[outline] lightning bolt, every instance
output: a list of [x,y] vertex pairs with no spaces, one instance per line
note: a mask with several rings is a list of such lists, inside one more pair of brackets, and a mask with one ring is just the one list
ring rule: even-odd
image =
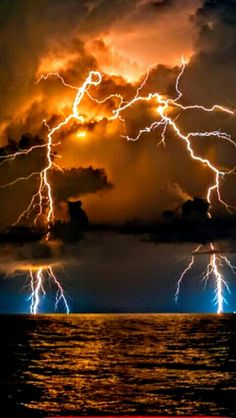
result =
[[189,263],[183,271],[180,276],[177,282],[176,290],[175,295],[175,302],[177,303],[178,301],[180,290],[181,285],[184,278],[186,274],[190,271],[194,264],[195,260],[195,255],[200,249],[202,245],[199,245],[194,251],[192,255],[191,256]]
[[58,280],[51,266],[46,267],[41,267],[34,271],[31,269],[29,274],[30,278],[31,294],[29,298],[30,302],[31,302],[30,307],[30,312],[33,314],[37,314],[39,311],[39,307],[41,298],[41,294],[46,295],[45,287],[45,283],[46,279],[52,279],[57,289],[56,295],[55,308],[56,311],[60,302],[64,303],[64,307],[67,314],[69,313],[69,307],[62,286]]
[[[235,114],[232,110],[220,105],[216,104],[211,107],[195,104],[186,106],[180,103],[181,96],[180,83],[187,63],[182,58],[182,65],[175,84],[176,98],[167,98],[156,92],[143,95],[141,93],[148,80],[150,72],[150,67],[132,99],[126,102],[121,94],[113,94],[101,99],[94,98],[89,92],[90,86],[98,86],[102,81],[102,74],[97,71],[91,71],[82,86],[78,88],[67,83],[59,73],[53,72],[41,76],[36,84],[51,77],[57,77],[65,87],[75,90],[76,94],[72,106],[72,111],[66,118],[54,127],[50,127],[45,120],[44,123],[48,130],[47,143],[41,146],[46,148],[46,165],[42,171],[32,173],[28,176],[18,178],[7,184],[0,186],[2,188],[9,187],[19,182],[28,180],[35,176],[39,176],[39,186],[37,191],[32,197],[27,208],[20,214],[14,225],[20,222],[24,217],[28,217],[37,206],[39,210],[34,220],[35,224],[46,211],[46,220],[47,228],[46,241],[50,240],[51,228],[55,220],[53,194],[49,179],[49,173],[52,168],[61,169],[54,161],[53,147],[61,142],[54,143],[54,135],[58,133],[72,121],[76,121],[81,125],[85,124],[85,118],[79,114],[79,107],[85,95],[92,101],[100,105],[116,97],[118,105],[112,112],[111,116],[105,118],[111,122],[118,119],[126,127],[126,120],[122,113],[137,103],[144,102],[149,103],[153,101],[156,105],[156,111],[157,119],[148,126],[141,129],[134,138],[127,135],[121,135],[128,141],[138,141],[143,134],[148,134],[159,128],[161,138],[158,144],[165,145],[167,128],[171,129],[177,138],[183,142],[191,159],[208,168],[214,176],[214,183],[208,187],[206,198],[211,208],[212,204],[212,196],[215,192],[219,203],[224,206],[231,214],[235,207],[224,201],[221,192],[221,184],[223,179],[234,172],[235,168],[228,170],[219,169],[208,159],[196,154],[192,146],[192,138],[212,137],[228,142],[231,146],[236,147],[235,143],[229,134],[220,131],[183,133],[176,123],[176,118],[171,117],[171,113],[175,110],[183,112],[196,109],[205,112],[222,112],[231,115]],[[213,275],[216,284],[215,299],[218,314],[223,312],[223,306],[226,301],[224,297],[224,288],[230,290],[219,268],[223,262],[235,273],[236,269],[226,257],[216,255],[215,245],[211,242],[208,247],[211,253],[209,263],[203,278],[205,282]],[[45,269],[39,268],[36,273],[30,272],[31,284],[31,305],[30,309],[32,313],[38,313],[41,293],[44,293],[44,281]],[[45,273],[54,283],[57,287],[56,306],[62,300],[68,313],[70,311],[62,288],[52,268],[48,266]],[[195,263],[195,255],[200,252],[201,244],[193,252],[189,263],[182,273],[177,283],[175,298],[177,303],[182,282]],[[26,150],[21,151],[1,157],[1,164],[13,161],[21,155],[30,154],[38,145]],[[103,120],[99,116],[96,121]],[[213,216],[209,213],[209,217]]]
[[[76,95],[73,104],[71,114],[56,126],[51,128],[46,121],[43,121],[48,130],[47,140],[46,144],[33,146],[27,150],[20,150],[15,153],[4,156],[0,156],[0,165],[5,164],[6,162],[10,163],[20,156],[29,155],[35,150],[39,148],[45,148],[46,152],[46,166],[40,171],[34,172],[26,176],[22,176],[17,178],[12,181],[0,186],[0,189],[4,189],[20,182],[29,180],[36,176],[39,178],[39,185],[37,191],[32,197],[26,209],[21,213],[13,224],[15,226],[25,218],[29,218],[30,215],[35,208],[39,208],[34,220],[35,224],[44,213],[46,208],[46,218],[47,232],[45,237],[45,241],[49,241],[51,233],[51,227],[55,221],[53,194],[49,178],[49,173],[52,168],[62,170],[60,166],[54,163],[53,147],[59,145],[60,141],[55,144],[53,140],[54,135],[73,120],[77,120],[80,124],[84,122],[84,118],[78,113],[78,108],[85,94],[92,85],[97,86],[101,81],[101,73],[92,70],[83,84],[79,89],[64,82],[63,78],[57,73],[50,73],[41,76],[37,83],[52,76],[57,76],[63,83],[65,87],[69,87],[76,90]],[[35,273],[32,269],[29,274],[31,290],[31,294],[29,299],[31,303],[29,311],[33,314],[37,314],[39,310],[41,295],[46,293],[44,285],[46,278],[51,279],[57,287],[55,310],[57,309],[60,302],[63,302],[66,312],[69,313],[69,307],[64,292],[63,288],[56,276],[51,265],[44,268],[40,267]]]
[[[177,77],[175,86],[176,96],[174,99],[169,98],[167,99],[158,93],[151,93],[146,96],[139,95],[148,80],[149,70],[144,80],[138,89],[133,99],[126,103],[121,97],[119,107],[113,111],[113,117],[110,119],[119,119],[125,124],[125,120],[122,118],[121,113],[138,102],[149,102],[155,100],[157,104],[156,112],[157,110],[158,119],[140,130],[135,138],[127,135],[123,136],[127,141],[137,141],[143,134],[151,132],[161,127],[161,139],[158,145],[165,144],[166,137],[165,136],[167,128],[170,127],[176,136],[185,143],[190,158],[209,168],[213,174],[215,181],[207,190],[206,198],[211,209],[212,203],[212,193],[216,192],[219,203],[223,205],[228,212],[232,213],[234,206],[224,201],[221,192],[221,183],[225,176],[232,174],[235,170],[235,166],[232,170],[219,170],[208,158],[203,158],[195,153],[192,147],[191,139],[198,137],[214,137],[220,140],[226,141],[236,148],[236,144],[229,134],[220,131],[204,132],[191,132],[184,134],[177,125],[174,119],[167,115],[169,110],[179,109],[182,111],[197,109],[204,112],[222,112],[230,115],[234,115],[234,111],[221,105],[215,104],[211,107],[207,107],[197,104],[185,106],[178,101],[183,97],[179,85],[187,63],[182,59],[181,71]],[[223,304],[227,302],[223,295],[225,287],[229,292],[229,288],[220,270],[221,263],[223,260],[235,275],[235,268],[227,257],[217,256],[214,244],[211,242],[209,245],[211,254],[208,266],[205,274],[203,278],[206,282],[211,274],[215,281],[216,287],[214,300],[217,305],[217,313],[223,313]],[[175,297],[175,301],[178,302],[179,293],[181,284],[185,276],[191,269],[195,262],[195,254],[199,252],[201,245],[199,245],[194,251],[189,262],[177,282]],[[111,96],[102,100],[93,99],[90,95],[90,98],[99,103],[102,103],[111,98]],[[207,216],[212,217],[210,210]]]
[[[165,134],[168,126],[172,129],[178,138],[185,142],[187,151],[192,159],[197,161],[206,166],[213,172],[215,180],[213,184],[208,189],[206,198],[210,206],[212,205],[212,193],[216,190],[218,201],[231,213],[235,207],[224,201],[221,194],[221,182],[224,177],[234,172],[235,168],[231,170],[220,170],[207,159],[195,154],[191,142],[191,138],[198,137],[214,137],[229,142],[232,146],[236,147],[236,145],[229,134],[218,131],[208,132],[191,132],[186,135],[182,132],[173,119],[167,115],[167,111],[171,107],[176,109],[187,110],[197,109],[206,112],[212,112],[219,111],[231,115],[235,114],[232,110],[216,104],[209,108],[201,105],[193,105],[185,106],[178,102],[182,96],[179,86],[180,79],[184,73],[186,63],[182,59],[182,68],[176,80],[176,91],[177,95],[175,99],[166,99],[157,93],[151,93],[147,96],[139,96],[140,88],[134,98],[129,102],[121,103],[120,107],[114,111],[114,118],[121,118],[120,113],[138,101],[149,101],[156,99],[157,105],[157,113],[160,118],[149,126],[142,128],[138,133],[136,137],[132,138],[127,135],[125,138],[130,141],[136,141],[145,133],[149,133],[158,128],[162,127],[160,144],[165,144]],[[216,292],[214,300],[217,304],[217,313],[223,312],[223,305],[226,301],[223,295],[223,289],[226,288],[229,292],[229,288],[220,271],[220,261],[224,261],[231,269],[235,274],[235,268],[228,259],[227,257],[217,257],[215,253],[215,247],[212,241],[209,245],[212,253],[207,269],[204,280],[208,279],[210,275],[213,275],[216,285]],[[177,282],[175,297],[175,301],[178,302],[179,293],[181,284],[186,274],[190,271],[194,264],[195,260],[195,254],[199,252],[201,245],[199,245],[192,255],[189,263],[180,276]],[[207,213],[211,218],[211,212]]]

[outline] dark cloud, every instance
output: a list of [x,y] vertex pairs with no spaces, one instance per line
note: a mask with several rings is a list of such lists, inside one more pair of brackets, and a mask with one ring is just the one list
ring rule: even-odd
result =
[[195,53],[193,56],[186,72],[186,77],[188,80],[183,87],[186,99],[201,101],[208,104],[214,102],[221,102],[222,104],[235,106],[236,91],[235,74],[236,57],[234,52],[236,44],[236,8],[235,1],[227,0],[223,2],[219,0],[204,1],[202,6],[198,9],[192,20],[196,30],[195,41]]
[[10,275],[17,272],[22,272],[22,274],[28,273],[31,268],[36,269],[40,267],[55,266],[60,266],[60,269],[69,262],[73,264],[73,256],[72,254],[75,248],[69,244],[65,245],[60,241],[52,241],[48,242],[26,242],[19,245],[12,243],[7,244],[2,242],[0,248],[1,249],[0,262],[0,272]]
[[76,198],[85,194],[91,193],[95,193],[99,191],[105,190],[109,190],[112,186],[109,182],[106,174],[103,169],[95,169],[91,167],[86,168],[74,168],[62,171],[56,170],[52,170],[51,174],[51,178],[53,190],[53,194],[57,202],[61,202],[72,198]]
[[178,243],[183,242],[199,243],[204,245],[208,243],[226,241],[232,243],[226,248],[224,243],[225,251],[234,251],[236,239],[236,217],[232,215],[221,217],[209,217],[208,213],[209,205],[207,201],[200,198],[195,197],[186,201],[181,205],[177,206],[174,210],[165,210],[162,214],[162,221],[161,219],[148,223],[139,219],[134,219],[126,223],[121,229],[122,232],[128,234],[148,234],[150,240],[157,243],[166,242],[174,242]]
[[[39,186],[39,173],[47,164],[46,154],[47,150],[45,142],[37,136],[33,136],[29,134],[24,134],[21,138],[19,142],[12,140],[4,147],[0,148],[0,156],[3,157],[21,151],[26,153],[9,162],[3,158],[0,160],[1,184],[1,194],[4,204],[1,208],[1,229],[9,227],[27,207],[33,195]],[[55,201],[55,211],[59,217],[65,217],[65,208],[61,207],[60,203],[72,198],[76,198],[83,195],[96,193],[103,190],[109,190],[112,186],[108,179],[104,169],[97,169],[90,166],[85,168],[77,167],[79,168],[65,169],[62,171],[54,169],[51,172],[52,191]],[[37,174],[31,178],[17,182],[11,186],[9,183],[14,182],[17,178],[30,176],[34,172]],[[32,216],[29,218],[24,218],[23,222],[27,224],[32,221]],[[10,203],[13,196],[18,203],[17,206]],[[31,147],[36,147],[36,148],[27,154]],[[6,188],[4,186],[9,184]]]

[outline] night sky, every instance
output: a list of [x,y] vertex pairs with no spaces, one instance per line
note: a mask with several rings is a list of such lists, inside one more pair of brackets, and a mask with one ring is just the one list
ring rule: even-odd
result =
[[[125,135],[135,138],[139,131],[152,123],[156,116],[156,103],[152,100],[135,103],[122,114],[126,122],[126,128],[120,120],[110,120],[112,112],[119,102],[119,95],[129,102],[135,95],[149,68],[149,75],[142,90],[142,96],[157,92],[164,97],[176,97],[175,82],[181,70],[181,57],[185,58],[187,65],[180,81],[183,106],[195,104],[211,107],[216,103],[229,109],[233,112],[203,112],[195,109],[171,114],[183,133],[201,131],[222,131],[231,135],[232,143],[212,136],[192,139],[192,147],[197,154],[209,160],[220,170],[233,170],[223,183],[221,189],[223,200],[236,207],[235,178],[236,152],[233,144],[236,137],[235,109],[236,99],[236,1],[232,0],[113,0],[37,0],[2,0],[0,4],[0,85],[1,99],[0,122],[0,157],[14,152],[28,141],[28,147],[43,144],[47,141],[48,129],[43,120],[52,128],[70,114],[76,89],[65,87],[56,76],[37,83],[38,77],[49,72],[58,72],[69,85],[78,87],[82,85],[91,70],[102,73],[102,83],[89,89],[92,97],[100,100],[114,93],[118,96],[100,104],[96,103],[86,94],[78,108],[84,123],[70,123],[56,134],[55,141],[59,142],[53,158],[63,171],[52,170],[50,177],[52,187],[56,221],[69,222],[67,201],[81,199],[91,224],[119,225],[133,219],[149,224],[162,218],[162,211],[179,209],[186,200],[196,197],[206,199],[208,189],[214,182],[214,173],[205,165],[191,159],[185,145],[171,129],[167,127],[165,144],[158,145],[161,133],[158,129],[144,134],[136,141],[127,141]],[[155,243],[144,237],[117,234],[100,230],[99,233],[86,233],[84,239],[74,245],[63,242],[48,243],[50,250],[46,258],[39,243],[1,243],[0,312],[28,312],[27,266],[54,264],[65,289],[72,312],[165,312],[214,311],[214,284],[209,280],[204,291],[202,275],[207,263],[207,254],[197,256],[194,268],[185,279],[178,304],[174,303],[176,281],[191,256],[195,243]],[[1,189],[0,231],[3,235],[28,205],[39,184],[38,176],[34,176]],[[42,170],[45,164],[45,149],[38,147],[31,153],[2,164],[4,159],[0,160],[0,187],[19,177],[29,177],[31,173]],[[232,286],[225,311],[236,310],[235,287],[231,270],[223,269],[225,280]],[[214,193],[212,200],[211,215],[224,220],[229,215]],[[224,242],[216,243],[218,253],[228,254],[233,262],[235,244],[224,238]],[[48,297],[41,305],[42,312],[52,311],[52,291],[49,286]],[[33,213],[28,217],[23,218],[19,225],[32,227]],[[42,227],[45,222],[44,213],[36,227]]]

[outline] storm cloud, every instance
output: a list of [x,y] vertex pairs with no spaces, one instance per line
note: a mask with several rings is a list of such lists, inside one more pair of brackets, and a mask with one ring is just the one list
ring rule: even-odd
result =
[[[216,102],[234,108],[236,101],[236,85],[234,81],[235,51],[235,3],[231,1],[168,1],[134,0],[132,11],[127,1],[71,1],[66,2],[41,0],[34,5],[30,2],[1,2],[2,15],[9,19],[3,19],[0,43],[3,58],[0,70],[0,86],[2,93],[2,140],[7,144],[9,138],[20,140],[22,134],[27,131],[46,140],[47,132],[42,122],[45,118],[51,127],[70,113],[75,91],[63,86],[57,78],[53,77],[36,85],[37,78],[47,71],[59,71],[67,82],[79,87],[91,69],[101,71],[104,79],[99,86],[91,88],[92,96],[101,99],[113,93],[121,94],[126,101],[135,96],[136,90],[145,76],[145,68],[152,63],[150,74],[142,93],[147,94],[156,91],[166,96],[175,96],[175,80],[179,73],[181,54],[190,61],[179,84],[183,93],[182,101],[186,104],[200,103],[210,106]],[[205,197],[209,184],[213,183],[214,177],[208,169],[191,160],[184,145],[169,129],[166,133],[166,147],[156,146],[160,139],[160,131],[155,131],[149,135],[143,135],[137,143],[129,143],[121,136],[124,132],[124,125],[106,120],[119,103],[114,98],[104,104],[98,105],[85,96],[79,111],[85,118],[86,140],[78,140],[75,133],[81,128],[77,123],[60,132],[63,140],[56,152],[61,156],[60,164],[65,173],[63,179],[70,178],[73,169],[102,167],[114,187],[101,197],[99,193],[86,195],[84,199],[85,209],[93,221],[122,222],[135,216],[151,220],[159,217],[163,210],[181,205],[187,197]],[[212,115],[195,111],[176,113],[178,124],[183,132],[221,129],[235,136],[235,117],[218,113]],[[213,138],[194,140],[194,148],[200,155],[209,157],[220,168],[234,168],[235,154],[232,147]],[[125,112],[127,135],[136,136],[138,131],[151,123],[155,117],[155,102],[135,106]],[[235,203],[233,175],[222,186],[225,199]],[[31,155],[31,164],[37,167],[40,157]],[[15,163],[14,170],[18,173],[23,172],[20,163]],[[10,178],[11,168],[3,171],[3,178]],[[11,193],[3,189],[4,199],[10,199]],[[33,187],[28,185],[27,200]],[[63,185],[67,197],[70,188]],[[216,211],[222,209],[216,205]],[[105,180],[104,189],[108,188]],[[24,165],[23,174],[27,171]],[[73,189],[77,183],[73,182]]]

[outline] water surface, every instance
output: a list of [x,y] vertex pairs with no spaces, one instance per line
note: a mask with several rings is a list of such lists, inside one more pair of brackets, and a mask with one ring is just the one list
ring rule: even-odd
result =
[[236,315],[203,315],[147,314],[103,315],[82,314],[78,315],[0,316],[1,332],[1,407],[5,409],[7,417],[35,417],[72,414],[89,415],[115,414],[136,415],[140,414],[153,415],[161,414],[168,415],[174,414],[183,415],[234,415],[236,410],[236,334]]

